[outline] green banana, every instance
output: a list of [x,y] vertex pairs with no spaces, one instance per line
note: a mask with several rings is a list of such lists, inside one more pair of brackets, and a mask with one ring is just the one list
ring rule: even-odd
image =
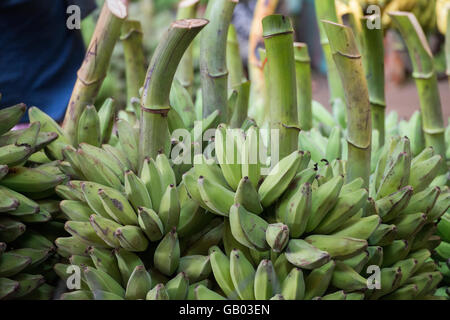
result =
[[300,239],[293,239],[289,241],[287,248],[285,256],[288,261],[295,266],[303,269],[312,270],[319,268],[330,261],[330,254],[326,252],[321,250],[305,241]]
[[206,207],[205,209],[209,210],[214,213],[220,215],[227,217],[229,215],[230,209],[234,203],[235,193],[222,186],[211,181],[205,177],[200,176],[197,182],[197,187],[200,194],[202,200]]
[[332,260],[320,267],[313,269],[310,274],[306,277],[305,282],[305,291],[304,300],[310,300],[316,297],[319,297],[324,295],[331,281],[334,271],[336,262]]
[[255,274],[254,287],[254,293],[255,299],[260,300],[268,300],[276,294],[281,292],[281,287],[279,282],[273,265],[271,261],[264,259],[259,264]]
[[281,293],[286,300],[303,300],[305,293],[305,283],[303,273],[300,268],[293,268],[287,276],[283,282],[281,286]]
[[77,144],[86,143],[98,147],[101,145],[102,140],[100,124],[100,120],[96,109],[94,105],[87,105],[84,110],[80,117],[78,124],[77,133]]
[[157,284],[154,288],[149,291],[146,296],[146,300],[168,300],[169,298],[169,296],[164,284]]
[[161,220],[155,211],[151,209],[145,208],[139,208],[138,221],[139,225],[144,232],[146,234],[150,241],[157,241],[161,239],[164,235],[164,226]]
[[281,223],[271,224],[267,227],[266,234],[266,240],[268,244],[272,249],[273,251],[278,253],[283,251],[287,245],[289,241],[289,234],[290,232],[288,226]]
[[359,254],[367,249],[368,244],[366,240],[338,236],[332,235],[311,235],[304,240],[315,247],[328,253],[332,258],[338,259],[348,259],[353,257]]
[[186,275],[182,272],[177,274],[178,275],[166,283],[165,287],[170,300],[186,300],[188,293],[189,285],[189,281]]
[[360,290],[367,288],[367,282],[365,278],[360,275],[352,268],[343,262],[339,261],[336,261],[336,264],[331,281],[332,285],[337,288],[349,292]]
[[114,231],[114,237],[118,239],[121,247],[130,251],[135,252],[142,252],[146,250],[148,246],[148,241],[140,228],[135,226],[127,225],[126,226],[122,226],[118,228]]
[[106,143],[110,140],[113,129],[114,124],[115,108],[115,101],[111,98],[107,98],[99,109],[98,114],[99,121],[100,127],[100,134],[102,141],[102,143]]
[[125,295],[125,299],[130,300],[141,300],[146,298],[147,294],[151,290],[152,280],[150,274],[146,271],[144,266],[142,265],[140,266],[136,266],[129,279],[126,288]]
[[7,108],[3,108],[0,112],[0,135],[2,135],[12,129],[20,120],[25,113],[26,111],[27,106],[25,104],[21,103]]
[[161,272],[165,275],[169,276],[173,274],[177,270],[180,259],[180,247],[178,237],[175,228],[173,230],[166,234],[157,247],[155,251],[154,258],[154,266]]
[[254,292],[255,274],[256,273],[252,265],[239,250],[232,250],[230,257],[230,273],[233,284],[235,289],[239,296],[241,300],[254,300],[255,298]]
[[258,192],[247,176],[242,178],[236,190],[235,199],[234,198],[235,203],[239,203],[243,206],[249,211],[256,214],[260,214],[264,211],[260,201]]
[[178,193],[176,186],[172,184],[167,187],[165,192],[162,197],[160,205],[159,216],[163,224],[166,233],[174,227],[178,226],[180,215],[180,205]]
[[192,256],[185,256],[180,258],[177,273],[184,272],[188,278],[190,283],[194,283],[205,279],[209,276],[212,270],[211,269],[210,258],[207,256],[194,255]]
[[141,179],[144,183],[150,196],[153,209],[157,212],[159,212],[160,205],[162,196],[167,189],[163,187],[160,176],[159,171],[154,160],[152,159],[146,158],[142,166],[140,176]]
[[286,157],[276,164],[262,183],[258,191],[263,206],[267,207],[274,203],[284,192],[288,187],[295,176],[303,156],[304,156],[304,152],[297,152],[297,151]]

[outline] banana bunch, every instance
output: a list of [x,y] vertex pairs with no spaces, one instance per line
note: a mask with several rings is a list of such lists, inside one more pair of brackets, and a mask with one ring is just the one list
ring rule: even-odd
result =
[[436,295],[441,295],[450,300],[450,291],[449,287],[450,283],[450,213],[446,212],[442,217],[440,221],[437,225],[437,234],[441,237],[442,241],[439,245],[435,250],[435,261],[437,262],[439,271],[443,274],[443,287],[438,289]]
[[[195,201],[189,197],[184,184],[177,183],[177,167],[162,153],[154,159],[145,159],[142,164],[138,163],[138,129],[125,119],[118,119],[117,124],[116,146],[105,144],[99,147],[83,142],[77,148],[66,146],[61,152],[71,171],[71,181],[56,188],[56,192],[63,200],[59,205],[66,218],[65,229],[71,237],[60,237],[55,240],[57,251],[66,261],[55,266],[56,273],[65,281],[70,277],[69,266],[79,266],[82,278],[80,289],[61,295],[63,299],[187,299],[189,285],[207,279],[211,272],[208,248],[221,242],[224,228],[223,221],[204,209]],[[213,124],[216,114],[208,121]]]
[[60,169],[61,161],[50,161],[45,155],[43,150],[50,148],[50,144],[58,139],[58,133],[48,131],[41,122],[32,122],[28,128],[19,130],[10,130],[19,122],[26,110],[26,105],[20,104],[15,106],[0,110],[0,299],[51,299],[57,279],[53,271],[53,266],[58,260],[53,240],[58,236],[64,233],[63,224],[59,221],[59,201],[55,197],[54,186],[68,181],[67,177]]

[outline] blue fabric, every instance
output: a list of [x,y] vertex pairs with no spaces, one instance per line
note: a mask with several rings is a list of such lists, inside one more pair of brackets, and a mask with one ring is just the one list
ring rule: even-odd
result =
[[[0,0],[0,91],[2,95],[0,102],[0,108],[22,102],[29,106],[37,106],[56,120],[62,120],[76,79],[76,73],[83,60],[85,50],[80,31],[76,30],[69,30],[66,26],[66,21],[68,17],[66,13],[67,5],[65,1],[61,0]],[[22,121],[28,121],[27,117]]]

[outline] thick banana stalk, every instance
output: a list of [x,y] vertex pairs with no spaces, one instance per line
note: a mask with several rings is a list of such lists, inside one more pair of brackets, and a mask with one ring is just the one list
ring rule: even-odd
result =
[[279,2],[279,0],[258,0],[255,7],[253,20],[251,26],[249,38],[248,57],[248,64],[249,76],[251,83],[249,110],[249,116],[257,122],[258,126],[262,126],[268,114],[268,110],[265,110],[264,96],[265,89],[264,72],[264,68],[263,64],[265,60],[260,57],[258,58],[259,49],[264,46],[262,25],[261,22],[263,18],[274,13]]
[[386,107],[385,90],[384,59],[384,55],[383,30],[377,28],[369,29],[367,25],[375,19],[380,19],[380,17],[372,15],[361,18],[362,32],[362,46],[364,70],[365,71],[369,92],[369,96],[371,107],[373,128],[379,131],[379,145],[383,146],[385,142],[385,111]]
[[[402,35],[405,41],[409,51],[413,66],[413,76],[416,82],[421,108],[423,119],[423,130],[425,137],[426,146],[432,146],[436,152],[445,159],[446,155],[445,136],[445,130],[440,97],[438,89],[437,74],[435,68],[431,50],[426,40],[426,37],[416,18],[412,13],[404,12],[390,12],[389,14]],[[444,161],[440,172],[445,173],[446,166]]]
[[105,2],[98,21],[84,60],[77,74],[77,79],[69,102],[64,121],[63,126],[68,138],[71,139],[73,144],[76,144],[76,140],[78,124],[79,119],[85,107],[90,104],[94,104],[97,95],[105,78],[113,50],[116,43],[119,38],[122,24],[128,13],[128,0],[107,0]]
[[324,20],[323,25],[330,42],[331,51],[342,81],[346,95],[348,121],[348,133],[347,137],[348,149],[348,163],[347,182],[350,182],[359,177],[363,178],[366,188],[369,184],[371,153],[371,149],[372,127],[370,109],[369,94],[362,63],[362,58],[357,48],[356,42],[351,29],[345,26]]
[[133,98],[139,98],[139,91],[145,79],[146,63],[143,47],[143,33],[140,21],[128,20],[123,23],[121,34],[121,38],[124,51],[126,74],[127,98],[127,104],[126,111],[135,112],[139,115],[132,105],[131,100]]
[[211,21],[202,34],[200,40],[201,51],[200,52],[200,66],[202,87],[203,117],[205,118],[218,109],[220,113],[220,122],[226,123],[227,119],[228,87],[228,72],[226,62],[226,49],[228,32],[233,12],[238,0],[209,0],[205,14],[205,18]]
[[330,21],[335,23],[339,23],[335,4],[335,0],[316,0],[315,2],[317,19],[318,20],[320,35],[321,43],[327,65],[328,71],[327,69],[328,82],[330,93],[331,104],[333,104],[335,100],[340,99],[343,103],[345,100],[345,95],[343,85],[339,76],[339,74],[332,56],[332,53],[330,47],[330,43],[323,25],[322,20]]
[[185,51],[198,33],[208,24],[208,20],[202,19],[188,19],[184,20],[179,20],[173,23],[159,44],[154,54],[149,67],[145,81],[141,102],[139,163],[143,164],[146,157],[155,159],[161,149],[168,154],[169,131],[167,117],[170,107],[169,99],[172,82],[178,65]]
[[[186,51],[181,60],[179,65],[175,76],[176,78],[188,92],[192,94],[192,88],[194,84],[194,75],[193,52],[192,44]],[[184,0],[179,3],[177,13],[177,20],[187,19],[191,19],[196,18],[198,4],[200,0]]]
[[241,85],[244,79],[243,66],[242,60],[240,54],[240,49],[236,30],[234,25],[230,24],[227,40],[226,59],[229,72],[228,88],[231,90]]
[[263,35],[265,44],[269,70],[268,88],[270,111],[271,129],[279,130],[279,158],[281,159],[287,156],[296,150],[298,146],[298,125],[297,102],[295,64],[293,44],[293,29],[291,21],[287,17],[280,15],[271,15],[263,19]]
[[312,127],[312,92],[311,69],[311,60],[308,51],[308,46],[303,43],[295,43],[294,45],[297,91],[298,114],[299,128],[305,131],[309,131]]

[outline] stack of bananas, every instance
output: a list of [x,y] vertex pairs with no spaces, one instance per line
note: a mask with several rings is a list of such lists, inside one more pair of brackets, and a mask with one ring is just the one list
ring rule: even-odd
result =
[[[311,166],[311,153],[297,151],[283,159],[266,175],[261,174],[268,164],[252,160],[251,155],[262,146],[258,128],[251,127],[246,131],[230,132],[225,124],[216,129],[214,143],[219,166],[200,155],[194,157],[194,167],[184,174],[178,186],[175,172],[166,156],[161,153],[155,160],[146,158],[139,171],[137,162],[116,147],[99,148],[81,144],[78,150],[68,147],[62,151],[79,179],[57,187],[57,192],[64,200],[60,206],[68,220],[65,227],[72,236],[56,239],[58,253],[68,259],[65,263],[56,265],[55,270],[64,279],[68,279],[67,267],[77,265],[81,271],[81,284],[77,290],[63,294],[62,299],[355,299],[434,299],[433,294],[442,277],[431,258],[431,252],[441,240],[433,235],[436,228],[434,223],[450,206],[450,190],[429,186],[436,176],[442,159],[429,148],[412,160],[409,139],[394,138],[380,157],[370,191],[364,188],[362,178],[345,184],[346,162],[339,159],[329,164]],[[378,266],[381,270],[381,290],[367,289],[368,266]],[[129,151],[135,150],[137,142],[129,139]],[[93,163],[97,167],[94,173],[90,168]]]
[[54,197],[54,186],[67,181],[67,177],[59,170],[59,161],[52,162],[41,152],[57,139],[58,135],[47,128],[38,122],[34,122],[26,129],[12,131],[11,128],[17,124],[24,114],[26,109],[25,105],[22,104],[0,110],[0,299],[51,299],[54,289],[52,285],[57,279],[53,271],[53,266],[58,260],[53,243],[54,238],[63,233],[63,224],[57,221],[59,213],[59,200]]

